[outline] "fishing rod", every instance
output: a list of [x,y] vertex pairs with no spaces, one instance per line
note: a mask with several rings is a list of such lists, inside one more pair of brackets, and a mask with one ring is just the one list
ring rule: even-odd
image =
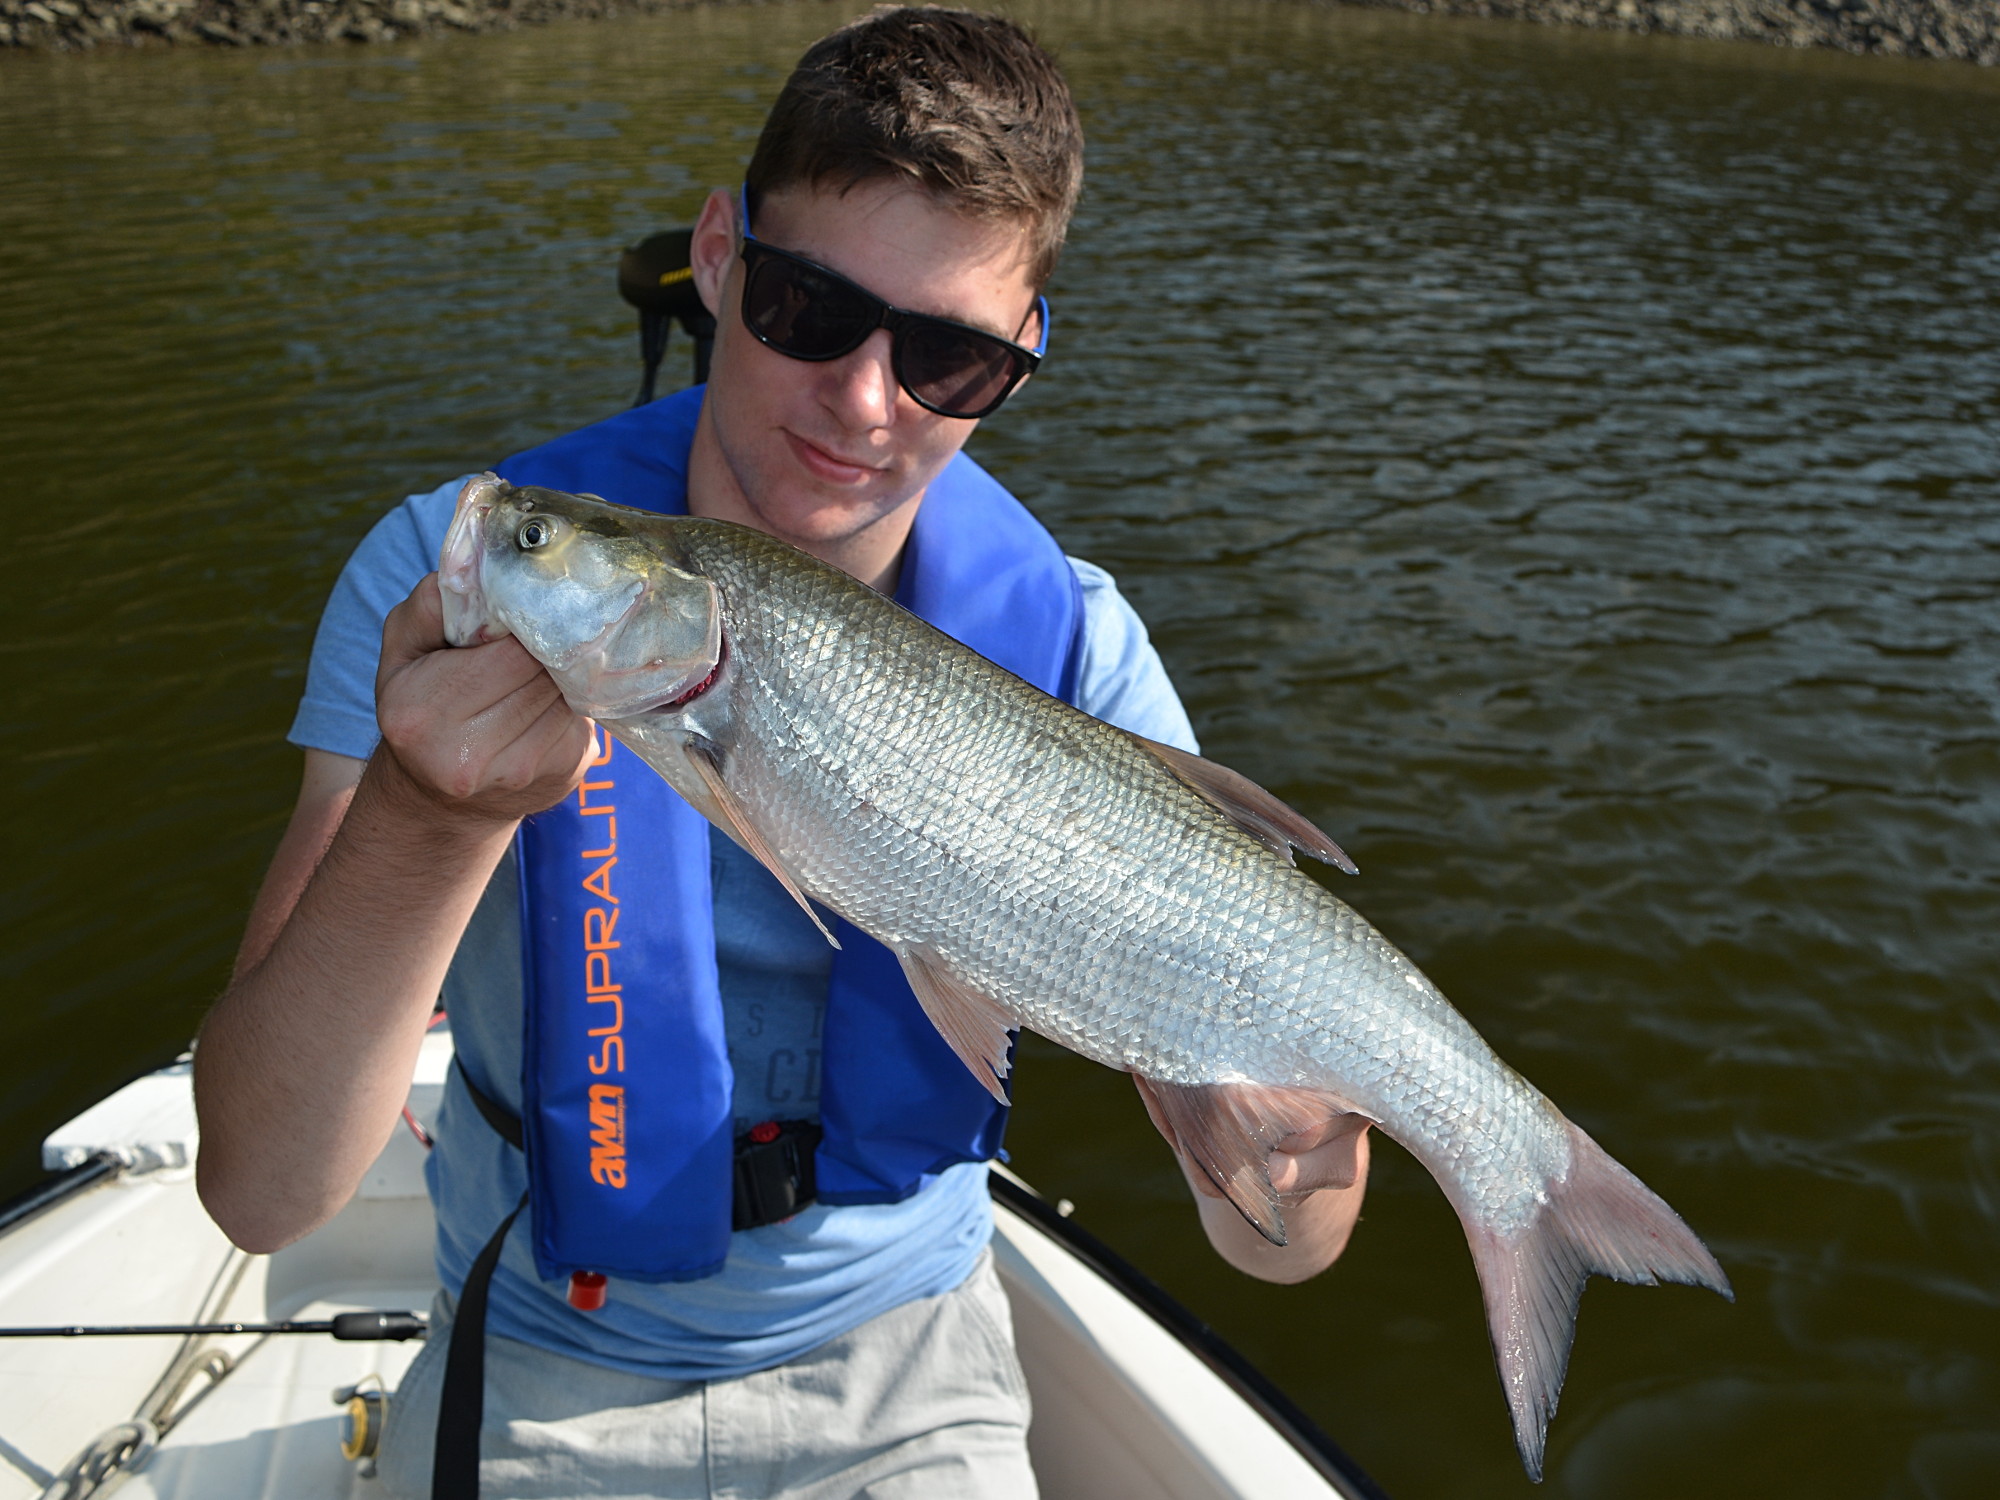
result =
[[405,1341],[427,1337],[428,1323],[422,1316],[406,1311],[365,1311],[339,1314],[330,1319],[258,1323],[248,1322],[20,1327],[0,1327],[0,1338],[66,1338],[116,1336],[149,1336],[330,1334],[336,1341]]

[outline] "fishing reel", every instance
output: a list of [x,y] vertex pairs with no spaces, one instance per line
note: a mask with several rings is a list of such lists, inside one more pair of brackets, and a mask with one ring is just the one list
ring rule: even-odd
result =
[[372,1461],[376,1458],[390,1397],[379,1375],[371,1373],[355,1384],[338,1389],[333,1394],[333,1403],[342,1409],[341,1452],[346,1461],[364,1463],[372,1474]]
[[673,323],[677,321],[694,344],[694,383],[705,383],[717,323],[702,303],[694,283],[691,262],[692,229],[675,229],[653,235],[624,250],[618,265],[618,285],[621,296],[639,312],[643,375],[635,406],[653,401],[658,368],[667,348]]

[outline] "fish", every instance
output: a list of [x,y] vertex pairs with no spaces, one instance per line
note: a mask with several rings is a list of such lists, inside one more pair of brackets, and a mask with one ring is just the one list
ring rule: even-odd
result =
[[1373,1122],[1431,1171],[1460,1217],[1479,1273],[1492,1343],[1523,1466],[1538,1480],[1587,1277],[1697,1285],[1734,1297],[1722,1267],[1676,1213],[1501,1059],[1408,957],[1294,861],[1297,853],[1354,871],[1332,838],[1240,773],[1119,729],[1041,692],[844,573],[765,533],[719,520],[665,516],[537,487],[514,487],[488,473],[466,482],[439,563],[447,638],[459,646],[513,636],[547,669],[571,706],[631,748],[702,814],[766,866],[817,923],[828,908],[893,951],[928,1016],[976,1078],[1005,1104],[1013,1031],[1022,1027],[1146,1082],[1179,1148],[1269,1242],[1286,1243],[1284,1205],[1267,1172],[1276,1144],[1345,1111]]

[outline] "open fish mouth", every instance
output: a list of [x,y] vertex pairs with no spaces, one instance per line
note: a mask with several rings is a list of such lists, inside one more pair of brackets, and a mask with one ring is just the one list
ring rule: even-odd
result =
[[491,618],[483,586],[484,533],[486,521],[500,501],[504,483],[490,471],[467,480],[458,497],[454,516],[441,552],[439,574],[445,636],[452,646],[471,646],[503,638],[512,632]]

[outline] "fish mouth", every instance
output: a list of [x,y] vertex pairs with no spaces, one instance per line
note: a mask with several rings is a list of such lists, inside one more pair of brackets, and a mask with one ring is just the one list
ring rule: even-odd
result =
[[505,483],[491,471],[469,478],[459,492],[454,516],[441,552],[438,576],[446,640],[453,646],[470,646],[501,639],[513,632],[491,620],[482,581],[485,521],[499,502]]

